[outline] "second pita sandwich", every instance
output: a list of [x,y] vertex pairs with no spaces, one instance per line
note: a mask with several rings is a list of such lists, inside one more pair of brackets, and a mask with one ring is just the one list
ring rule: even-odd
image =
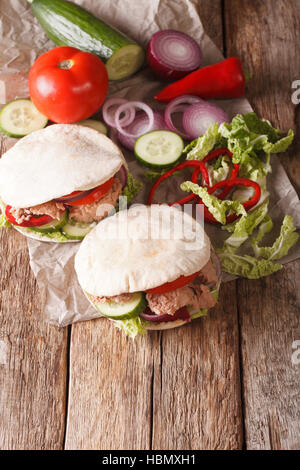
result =
[[207,314],[208,309],[214,306],[217,299],[221,273],[217,256],[212,251],[210,241],[200,223],[187,214],[176,208],[165,205],[152,205],[148,206],[135,206],[106,219],[88,234],[75,257],[75,268],[79,282],[85,294],[94,307],[99,311],[99,315],[105,316],[132,337],[147,330],[175,328]]

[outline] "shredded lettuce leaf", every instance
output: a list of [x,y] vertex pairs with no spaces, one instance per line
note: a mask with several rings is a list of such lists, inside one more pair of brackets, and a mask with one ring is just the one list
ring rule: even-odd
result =
[[220,253],[219,255],[222,265],[222,269],[226,272],[231,274],[240,276],[251,279],[258,279],[262,277],[267,276],[276,272],[281,269],[282,269],[282,265],[278,263],[274,263],[271,261],[263,259],[261,260],[251,256],[245,255],[243,256],[231,253]]
[[191,191],[199,196],[202,200],[202,201],[209,210],[210,212],[215,218],[218,221],[223,225],[227,224],[226,223],[226,216],[229,211],[234,212],[239,215],[247,215],[246,211],[242,204],[238,201],[228,200],[221,200],[214,196],[208,193],[207,188],[203,187],[191,182],[187,181],[180,186],[183,191]]
[[229,252],[233,253],[247,240],[254,230],[264,219],[267,214],[268,208],[268,201],[251,212],[249,212],[234,223],[223,226],[222,229],[231,232],[232,234],[224,243],[223,247],[222,252]]
[[146,324],[147,322],[138,316],[131,319],[125,320],[114,320],[115,325],[133,339],[139,334],[145,334],[146,332]]
[[7,227],[9,227],[11,225],[6,216],[5,213],[1,213],[0,216],[0,228]]
[[123,192],[123,196],[127,197],[127,204],[130,204],[131,202],[137,195],[140,191],[143,185],[144,184],[140,182],[135,178],[134,178],[132,174],[127,170],[128,179],[127,180],[127,184],[124,189]]
[[258,243],[264,236],[266,234],[270,232],[273,228],[273,222],[270,216],[267,214],[259,225],[258,230],[257,236],[251,239]]
[[218,123],[213,123],[208,129],[204,135],[193,141],[182,151],[187,154],[187,160],[203,160],[208,153],[213,149],[220,139],[219,128]]
[[[277,260],[285,256],[293,245],[299,240],[299,236],[296,232],[296,228],[293,223],[293,218],[287,214],[284,218],[281,228],[280,234],[271,247],[259,247],[257,238],[255,239],[251,239],[251,243],[255,254],[255,256],[263,258],[269,260]],[[259,236],[259,241],[262,237],[262,230]]]

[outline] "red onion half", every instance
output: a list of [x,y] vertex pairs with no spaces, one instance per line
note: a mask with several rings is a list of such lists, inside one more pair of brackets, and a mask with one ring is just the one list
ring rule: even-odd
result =
[[153,35],[149,43],[147,51],[147,60],[150,67],[157,76],[164,79],[173,80],[179,79],[200,67],[202,60],[202,53],[200,47],[194,39],[188,35],[182,32],[174,30],[161,30]]
[[195,103],[190,106],[184,111],[182,123],[184,128],[188,135],[190,135],[193,140],[203,135],[207,131],[210,126],[216,122],[220,125],[225,122],[230,122],[229,117],[225,111],[219,107],[213,104],[203,100]]

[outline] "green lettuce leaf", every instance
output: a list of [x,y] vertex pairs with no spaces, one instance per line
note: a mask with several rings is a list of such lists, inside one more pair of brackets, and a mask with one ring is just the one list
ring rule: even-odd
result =
[[133,176],[127,169],[127,177],[128,175],[127,183],[124,189],[123,190],[123,196],[127,197],[127,204],[130,204],[131,202],[137,195],[140,191],[143,185],[143,184],[133,177]]
[[281,137],[281,131],[272,127],[268,120],[261,120],[254,112],[243,115],[239,114],[235,116],[230,124],[224,122],[219,128],[219,132],[223,138],[227,139],[227,145],[229,149],[233,154],[233,162],[241,164],[240,172],[240,176],[254,179],[265,175],[271,171],[270,162],[270,154],[285,151],[293,141],[294,133],[290,129],[286,137]]
[[222,269],[226,272],[231,274],[240,276],[251,279],[258,279],[262,277],[267,276],[281,269],[283,265],[264,259],[260,260],[256,258],[247,255],[241,256],[236,254],[230,253],[223,253],[218,255],[222,265]]
[[182,151],[187,154],[187,160],[203,160],[208,153],[213,149],[220,139],[219,128],[218,123],[214,123],[214,124],[210,126],[204,135],[195,140]]
[[183,191],[191,191],[196,194],[201,198],[203,202],[210,212],[215,218],[218,221],[223,225],[227,224],[226,223],[226,215],[230,210],[230,213],[234,212],[239,215],[247,215],[246,211],[242,204],[238,201],[228,200],[221,200],[214,196],[208,193],[207,188],[203,187],[191,182],[187,181],[180,186]]
[[125,320],[114,320],[115,325],[133,339],[139,334],[142,334],[146,333],[146,326],[147,322],[138,316],[131,319]]
[[248,213],[232,224],[226,225],[221,228],[232,233],[230,237],[225,240],[222,251],[226,252],[227,251],[232,253],[236,251],[249,237],[257,226],[262,222],[267,214],[268,208],[268,201],[267,201],[256,209]]
[[1,213],[0,216],[0,228],[7,227],[9,227],[11,225],[6,216],[5,213]]
[[260,224],[258,230],[257,236],[254,238],[251,239],[257,242],[258,242],[263,238],[265,234],[269,233],[273,228],[273,222],[270,216],[268,215],[266,215]]
[[277,260],[283,257],[287,254],[289,250],[298,240],[299,236],[296,232],[296,228],[293,223],[293,219],[290,215],[285,216],[281,227],[280,234],[271,247],[259,247],[258,244],[257,238],[251,240],[252,247],[256,256],[264,258],[268,260]]

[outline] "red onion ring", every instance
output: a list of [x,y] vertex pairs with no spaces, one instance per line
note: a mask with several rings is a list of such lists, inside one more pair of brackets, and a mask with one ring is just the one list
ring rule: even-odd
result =
[[182,122],[183,127],[188,134],[194,139],[195,139],[204,134],[212,124],[216,122],[220,125],[224,122],[230,122],[228,114],[221,108],[207,101],[201,100],[203,102],[198,102],[193,104],[187,108],[184,112]]
[[79,191],[79,193],[73,196],[69,195],[69,197],[65,196],[58,198],[55,199],[56,202],[66,203],[73,202],[82,198],[89,194],[94,188],[91,189],[86,191]]
[[136,101],[131,101],[133,102],[129,102],[125,103],[118,107],[116,111],[115,118],[115,126],[120,133],[128,137],[138,138],[138,134],[137,133],[133,134],[131,134],[125,131],[121,126],[121,122],[120,117],[121,113],[133,107],[136,107],[142,109],[147,115],[149,119],[149,122],[147,127],[144,132],[145,133],[149,132],[151,129],[153,125],[154,121],[154,117],[153,110],[146,104],[142,102]]
[[124,165],[120,168],[120,169],[116,175],[120,180],[122,185],[122,190],[127,185],[128,175],[127,176],[127,171]]
[[[121,98],[111,98],[106,101],[103,106],[102,109],[103,121],[104,119],[105,123],[111,127],[116,127],[115,120],[113,116],[111,116],[108,110],[113,106],[116,105],[120,106],[120,105],[128,103],[128,100]],[[135,116],[135,108],[133,107],[128,107],[130,108],[126,109],[125,114],[120,120],[120,125],[126,126],[128,125],[134,120]]]
[[[138,134],[137,137],[139,137],[144,134],[147,127],[148,117],[143,113],[137,113],[137,114],[134,120],[130,125],[125,128],[126,132],[134,134]],[[154,118],[154,122],[152,127],[149,131],[158,130],[169,130],[165,123],[164,118],[163,112],[159,111],[153,111]],[[128,137],[118,132],[118,139],[124,147],[132,151],[134,147],[136,141],[136,137]]]
[[[178,310],[172,315],[165,314],[161,315],[156,315],[151,311],[149,307],[148,306],[144,312],[140,314],[140,317],[148,321],[157,322],[170,322],[175,321],[180,319],[189,322],[191,321],[191,317],[186,307],[183,307]],[[151,313],[146,313],[149,312]]]
[[204,101],[197,96],[191,95],[183,95],[171,101],[167,106],[165,110],[165,114],[164,115],[166,124],[171,131],[175,132],[185,139],[190,140],[193,138],[190,134],[182,132],[175,127],[172,121],[171,115],[175,112],[185,111],[186,107],[181,106],[183,103],[192,104]]

